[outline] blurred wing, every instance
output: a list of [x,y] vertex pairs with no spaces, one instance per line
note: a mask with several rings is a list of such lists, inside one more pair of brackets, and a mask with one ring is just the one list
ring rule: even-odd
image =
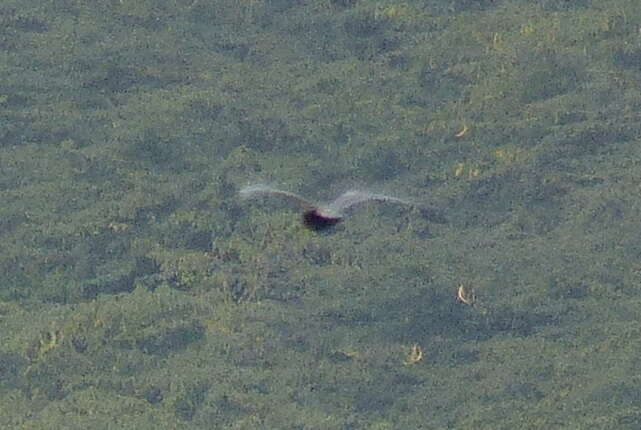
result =
[[401,199],[381,194],[379,194],[363,191],[347,191],[330,204],[329,207],[339,212],[342,212],[354,206],[371,201],[380,202],[387,202],[410,205],[412,204],[411,202]]
[[279,190],[263,184],[255,184],[242,188],[239,192],[241,198],[246,199],[258,197],[264,195],[273,195],[285,198],[287,200],[293,202],[304,210],[312,209],[316,207],[313,203],[296,194],[290,192]]

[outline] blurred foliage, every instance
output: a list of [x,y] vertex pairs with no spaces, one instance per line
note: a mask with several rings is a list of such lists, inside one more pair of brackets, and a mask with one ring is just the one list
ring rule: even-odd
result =
[[[295,428],[299,429],[484,428],[640,428],[638,368],[641,295],[639,165],[641,157],[641,13],[636,0],[521,1],[197,0],[65,0],[49,2],[5,0],[0,7],[0,272],[0,322],[4,337],[0,353],[0,428]],[[237,188],[259,180],[327,200],[350,186],[365,186],[443,208],[449,222],[432,224],[419,209],[367,206],[327,235],[303,230],[296,213],[272,202],[240,202]],[[477,297],[471,306],[455,300],[459,284]]]

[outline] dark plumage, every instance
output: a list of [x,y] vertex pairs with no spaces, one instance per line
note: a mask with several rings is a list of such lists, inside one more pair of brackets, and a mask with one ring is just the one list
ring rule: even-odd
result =
[[327,229],[334,226],[344,219],[341,217],[334,217],[322,215],[317,209],[313,209],[303,212],[302,221],[304,226],[310,229],[315,231],[319,231]]
[[296,194],[290,192],[279,190],[263,184],[248,185],[239,191],[242,198],[250,198],[265,195],[274,195],[282,197],[294,202],[303,209],[302,221],[306,228],[316,231],[321,231],[333,227],[344,219],[347,210],[357,205],[371,201],[380,202],[389,202],[408,205],[412,204],[411,202],[390,196],[363,191],[359,191],[351,190],[344,193],[332,202],[325,204],[316,204]]

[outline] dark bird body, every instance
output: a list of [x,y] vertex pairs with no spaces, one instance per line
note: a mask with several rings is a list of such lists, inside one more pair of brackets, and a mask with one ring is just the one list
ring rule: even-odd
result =
[[312,230],[317,231],[322,231],[334,226],[342,221],[343,217],[337,217],[325,216],[320,213],[317,209],[313,209],[303,212],[302,222],[304,226]]
[[344,193],[332,202],[325,204],[316,204],[296,194],[276,189],[263,184],[256,184],[245,187],[239,191],[242,198],[250,198],[265,195],[273,195],[282,197],[293,202],[303,209],[302,221],[304,226],[315,231],[320,231],[328,229],[334,226],[343,220],[346,215],[346,211],[356,206],[370,201],[379,202],[388,202],[409,205],[413,204],[411,202],[390,196],[363,191],[359,191],[351,190]]

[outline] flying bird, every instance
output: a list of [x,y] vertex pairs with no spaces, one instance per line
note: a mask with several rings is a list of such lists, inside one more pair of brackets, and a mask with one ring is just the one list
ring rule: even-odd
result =
[[370,201],[379,202],[387,202],[408,205],[412,205],[412,202],[382,194],[378,194],[365,191],[349,190],[342,194],[333,201],[326,204],[318,204],[310,201],[294,193],[289,192],[277,189],[264,184],[254,184],[242,188],[239,193],[242,198],[251,198],[266,195],[278,196],[293,202],[303,210],[302,221],[303,225],[308,228],[315,231],[320,231],[328,229],[334,226],[343,220],[348,210],[353,207]]

